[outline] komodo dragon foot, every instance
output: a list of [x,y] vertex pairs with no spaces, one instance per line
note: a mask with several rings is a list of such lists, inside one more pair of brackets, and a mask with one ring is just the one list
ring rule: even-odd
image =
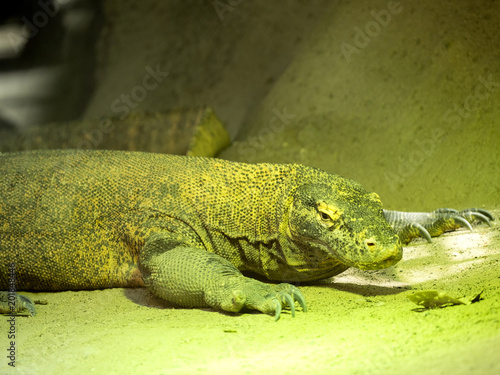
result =
[[302,308],[303,312],[307,312],[307,308],[304,296],[295,286],[287,283],[283,283],[276,285],[268,284],[249,278],[242,276],[227,281],[222,288],[214,290],[206,295],[207,302],[213,306],[217,306],[226,311],[238,312],[242,310],[256,310],[266,314],[274,315],[275,321],[279,320],[283,307],[290,308],[292,317],[295,317],[295,301],[297,301]]
[[30,298],[16,293],[12,293],[7,291],[0,291],[0,314],[18,315],[25,316],[35,316],[35,309],[34,302]]
[[431,237],[438,236],[447,231],[455,230],[461,227],[467,228],[471,231],[473,230],[471,224],[478,222],[482,222],[492,226],[491,222],[494,218],[491,213],[483,209],[471,208],[460,211],[449,208],[442,208],[431,212],[405,212],[384,210],[385,218],[396,231],[401,241],[406,244],[415,238],[422,237],[431,242]]

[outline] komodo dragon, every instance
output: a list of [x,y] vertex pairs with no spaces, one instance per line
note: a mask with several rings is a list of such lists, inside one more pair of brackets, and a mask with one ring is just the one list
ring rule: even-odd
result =
[[[429,238],[478,220],[488,222],[494,218],[484,210],[448,211],[411,215],[383,210],[378,194],[368,192],[358,183],[317,169],[295,164],[246,164],[216,159],[135,152],[110,151],[39,150],[0,154],[0,290],[53,291],[145,286],[162,299],[186,307],[208,306],[222,311],[258,310],[279,319],[282,307],[289,307],[293,316],[295,300],[306,310],[306,303],[298,288],[290,284],[267,284],[245,276],[240,272],[251,271],[274,281],[293,282],[325,279],[352,267],[368,270],[386,268],[402,259],[402,244],[422,234]],[[35,314],[28,298],[2,291],[4,313],[14,312],[6,306],[9,296],[17,296],[15,309]],[[396,225],[398,235],[389,223]]]

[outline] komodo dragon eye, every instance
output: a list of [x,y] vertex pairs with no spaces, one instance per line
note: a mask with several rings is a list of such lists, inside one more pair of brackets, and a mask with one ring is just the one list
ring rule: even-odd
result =
[[323,202],[318,202],[317,205],[318,216],[322,225],[326,226],[328,228],[332,227],[335,223],[340,218],[341,214],[341,212],[337,209]]

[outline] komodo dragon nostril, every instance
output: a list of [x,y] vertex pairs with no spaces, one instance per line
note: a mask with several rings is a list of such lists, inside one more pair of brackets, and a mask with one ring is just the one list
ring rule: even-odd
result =
[[365,243],[368,248],[373,249],[376,245],[376,243],[371,239],[369,240],[365,240]]

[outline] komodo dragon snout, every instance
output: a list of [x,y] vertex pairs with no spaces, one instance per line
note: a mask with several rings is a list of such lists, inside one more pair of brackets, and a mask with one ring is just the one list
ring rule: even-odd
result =
[[349,267],[354,267],[365,270],[386,268],[395,264],[402,258],[402,245],[395,231],[387,222],[383,214],[382,204],[377,194],[368,192],[356,182],[342,178],[340,187],[338,180],[331,184],[304,184],[295,191],[289,214],[289,234],[292,241],[300,243],[302,248],[314,248],[318,253],[318,249]]

